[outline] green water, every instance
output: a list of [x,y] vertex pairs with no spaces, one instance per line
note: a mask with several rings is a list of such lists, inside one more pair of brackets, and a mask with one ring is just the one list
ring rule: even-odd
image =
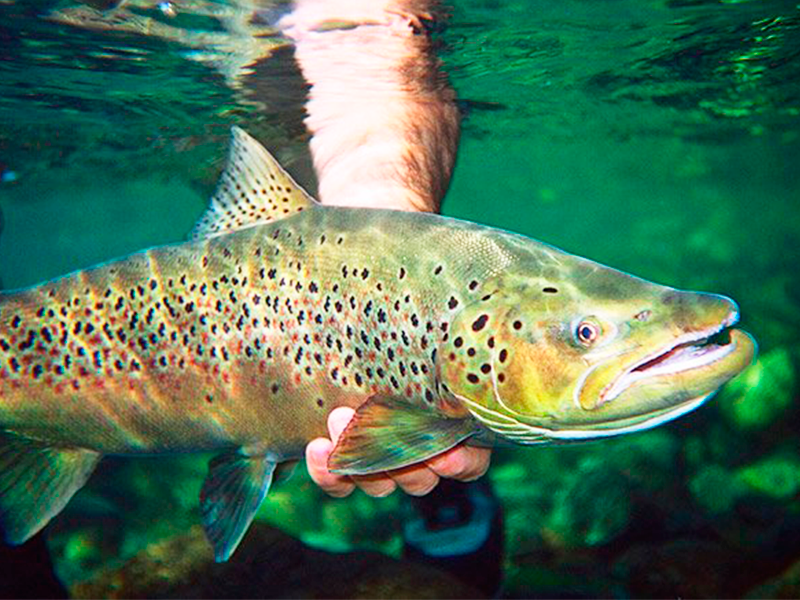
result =
[[[800,6],[796,2],[672,0],[463,0],[452,3],[449,24],[436,35],[443,62],[466,113],[459,161],[443,213],[517,231],[660,283],[730,295],[741,305],[743,326],[760,341],[760,361],[698,412],[653,432],[581,447],[497,450],[490,476],[506,510],[505,596],[740,596],[775,578],[800,559],[800,411],[798,405],[800,341]],[[148,246],[182,239],[200,214],[220,169],[231,123],[255,133],[303,176],[302,112],[295,101],[299,87],[283,57],[269,59],[235,84],[206,57],[209,42],[188,34],[225,29],[203,12],[210,5],[234,10],[229,2],[186,2],[174,21],[146,2],[135,2],[136,14],[171,27],[168,33],[93,30],[46,20],[44,16],[71,3],[0,0],[0,205],[0,277],[5,288],[26,285]],[[51,529],[50,543],[58,570],[67,581],[84,578],[113,558],[130,556],[154,539],[179,533],[197,522],[196,495],[205,467],[199,459],[183,458],[155,469],[149,461],[109,461]],[[271,493],[259,516],[309,543],[336,550],[368,547],[399,555],[402,498],[329,500],[299,473]]]

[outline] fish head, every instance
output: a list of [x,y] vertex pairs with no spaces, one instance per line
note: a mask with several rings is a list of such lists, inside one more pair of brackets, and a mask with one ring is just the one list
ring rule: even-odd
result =
[[757,346],[749,334],[731,327],[740,319],[737,304],[723,295],[683,291],[655,284],[565,253],[553,268],[539,269],[539,276],[506,273],[486,287],[491,291],[465,308],[452,320],[448,337],[442,348],[438,371],[444,392],[463,404],[478,420],[495,433],[521,444],[598,438],[647,429],[695,409],[753,361]]

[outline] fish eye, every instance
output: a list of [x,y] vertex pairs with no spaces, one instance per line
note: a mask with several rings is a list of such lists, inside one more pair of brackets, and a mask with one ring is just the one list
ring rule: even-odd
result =
[[575,336],[578,342],[583,345],[588,347],[596,341],[600,334],[600,329],[598,325],[590,321],[583,320],[578,324],[575,330]]

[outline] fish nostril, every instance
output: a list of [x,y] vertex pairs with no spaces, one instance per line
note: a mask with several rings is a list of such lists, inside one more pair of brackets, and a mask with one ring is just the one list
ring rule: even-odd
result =
[[680,292],[676,290],[663,295],[661,300],[662,304],[668,306],[672,306],[684,303],[685,301],[684,296],[685,294]]
[[652,310],[646,309],[637,313],[633,318],[637,321],[644,322],[650,319],[652,315]]

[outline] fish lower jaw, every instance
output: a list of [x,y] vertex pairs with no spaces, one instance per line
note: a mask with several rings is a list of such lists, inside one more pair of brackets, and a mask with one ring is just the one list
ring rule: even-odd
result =
[[547,432],[547,437],[550,441],[559,442],[588,440],[618,436],[625,434],[649,430],[665,423],[669,422],[695,410],[707,401],[715,392],[689,399],[667,410],[654,414],[647,418],[637,419],[629,423],[623,423],[619,421],[610,421],[606,423],[598,423],[592,426],[585,426],[573,429],[565,428],[552,430]]
[[646,357],[631,366],[601,392],[599,406],[612,401],[637,382],[651,378],[675,375],[689,371],[703,368],[720,361],[736,350],[736,344],[731,342],[728,335],[729,331],[725,324],[709,332],[696,332],[679,338],[667,348]]

